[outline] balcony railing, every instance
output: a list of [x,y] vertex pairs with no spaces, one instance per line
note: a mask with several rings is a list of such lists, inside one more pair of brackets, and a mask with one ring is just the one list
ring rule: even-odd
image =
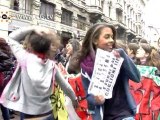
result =
[[21,8],[18,6],[10,6],[10,9],[21,12],[21,13],[30,14],[31,14],[31,10],[27,9]]
[[102,13],[102,8],[100,6],[96,6],[90,5],[92,6],[87,6],[87,11],[91,13],[95,13],[102,14],[103,12]]
[[28,21],[29,22],[33,20],[33,16],[32,15],[21,12],[20,11],[10,10],[11,19],[17,20]]
[[123,11],[123,7],[121,3],[117,2],[115,6],[116,8],[117,9],[121,11]]

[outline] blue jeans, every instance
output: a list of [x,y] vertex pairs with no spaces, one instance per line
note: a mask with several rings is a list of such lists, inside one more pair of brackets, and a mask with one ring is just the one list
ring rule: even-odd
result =
[[49,116],[45,119],[43,120],[54,120],[54,117],[52,113],[50,116]]
[[24,114],[22,113],[20,113],[20,120],[23,120],[24,118]]
[[3,118],[5,120],[10,120],[9,109],[0,104],[1,109]]
[[133,117],[127,117],[125,118],[121,119],[123,120],[135,120],[135,118]]

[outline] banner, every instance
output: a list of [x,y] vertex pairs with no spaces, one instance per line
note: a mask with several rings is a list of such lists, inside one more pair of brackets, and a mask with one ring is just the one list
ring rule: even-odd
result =
[[50,100],[51,98],[51,103],[53,110],[54,119],[57,120],[68,120],[68,114],[67,110],[65,106],[65,97],[63,92],[59,85],[55,83],[54,93],[51,95]]
[[100,95],[98,94],[104,95],[105,98],[108,99],[112,98],[112,94],[113,88],[115,84],[117,77],[119,73],[119,71],[123,61],[123,58],[120,57],[120,58],[115,57],[115,55],[113,53],[109,52],[99,49],[97,49],[95,62],[94,67],[93,73],[92,75],[90,84],[88,89],[88,93],[96,95]]
[[155,67],[149,66],[137,65],[137,67],[141,75],[141,76],[153,79],[154,82],[159,86],[160,86],[160,78],[157,74],[156,76],[156,71],[159,70]]

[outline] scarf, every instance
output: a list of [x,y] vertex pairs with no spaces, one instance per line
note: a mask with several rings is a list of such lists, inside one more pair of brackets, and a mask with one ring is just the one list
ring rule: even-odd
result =
[[81,62],[80,65],[82,69],[83,70],[88,73],[88,74],[91,78],[93,70],[94,66],[94,58],[93,58],[91,53],[85,57]]

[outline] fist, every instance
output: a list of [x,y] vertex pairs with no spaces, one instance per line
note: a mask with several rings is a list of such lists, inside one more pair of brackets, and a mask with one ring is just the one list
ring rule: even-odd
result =
[[112,50],[112,52],[116,58],[120,58],[121,57],[119,52],[116,50]]
[[105,99],[103,95],[98,95],[94,96],[94,98],[96,102],[96,103],[101,104],[103,104],[105,101]]

